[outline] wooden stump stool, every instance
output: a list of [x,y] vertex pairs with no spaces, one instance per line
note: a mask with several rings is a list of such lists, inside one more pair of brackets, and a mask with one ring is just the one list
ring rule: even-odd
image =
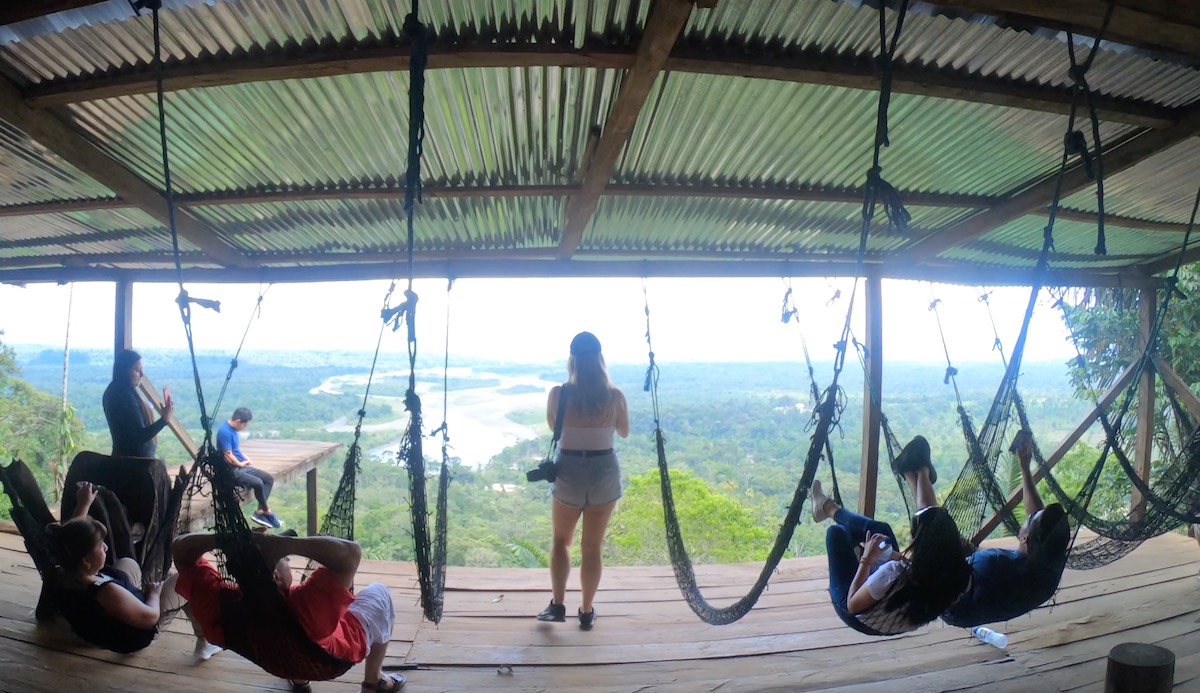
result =
[[1108,654],[1105,688],[1105,693],[1169,693],[1173,687],[1175,656],[1173,652],[1160,646],[1137,643],[1123,643],[1112,648]]

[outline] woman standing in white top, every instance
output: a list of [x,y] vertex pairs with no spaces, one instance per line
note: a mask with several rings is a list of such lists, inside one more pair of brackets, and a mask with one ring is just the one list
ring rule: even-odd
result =
[[547,405],[547,420],[551,429],[555,429],[560,397],[566,397],[554,484],[552,517],[553,533],[550,562],[553,597],[548,607],[537,616],[540,621],[565,622],[565,590],[571,567],[570,551],[577,523],[582,515],[580,580],[581,584],[581,604],[577,612],[581,629],[590,630],[596,617],[593,601],[602,575],[602,547],[609,519],[621,494],[620,468],[613,450],[613,435],[627,437],[630,429],[627,404],[623,393],[609,381],[599,339],[589,332],[581,332],[571,341],[567,383],[550,390]]

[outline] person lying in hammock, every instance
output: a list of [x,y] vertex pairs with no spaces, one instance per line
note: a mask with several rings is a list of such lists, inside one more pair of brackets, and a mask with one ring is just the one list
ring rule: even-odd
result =
[[[912,518],[912,543],[901,553],[893,531],[888,524],[848,511],[823,494],[819,482],[814,480],[811,493],[813,519],[818,522],[831,518],[836,522],[827,529],[826,540],[830,579],[829,591],[835,611],[846,625],[867,635],[891,635],[912,631],[936,619],[968,586],[970,571],[964,558],[962,538],[954,520],[937,502],[931,480],[933,473],[929,443],[918,435],[903,450],[893,463],[893,471],[904,476],[916,498],[919,509]],[[862,541],[862,555],[856,555],[856,544]]]
[[1031,611],[1050,599],[1057,589],[1066,563],[1071,532],[1067,516],[1061,504],[1055,503],[1045,506],[1036,489],[1030,469],[1033,449],[1031,434],[1022,430],[1013,442],[1020,468],[1026,521],[1018,534],[1018,548],[1014,550],[992,548],[975,551],[968,559],[973,571],[971,588],[941,616],[944,622],[955,626],[970,627],[1012,619]]
[[[78,485],[74,518],[62,523],[52,523],[45,528],[62,567],[62,575],[56,578],[56,587],[53,593],[56,604],[75,633],[91,644],[117,653],[131,653],[148,647],[157,634],[157,627],[162,613],[181,609],[185,605],[175,589],[176,575],[172,574],[165,583],[152,583],[143,592],[141,568],[133,558],[123,555],[110,566],[106,566],[108,550],[105,540],[109,534],[105,525],[87,514],[97,497],[98,487],[85,481]],[[196,643],[195,656],[205,661],[221,649],[208,643],[193,620]]]
[[[377,583],[366,586],[355,595],[351,591],[361,558],[361,547],[355,542],[327,536],[298,537],[291,530],[280,536],[255,531],[253,536],[268,564],[274,566],[274,578],[310,639],[335,656],[353,662],[366,661],[361,691],[395,692],[405,684],[405,676],[397,674],[384,674],[382,668],[394,623],[394,612],[390,593],[384,585]],[[240,593],[240,588],[225,581],[204,555],[216,549],[216,536],[208,533],[194,533],[178,537],[173,543],[173,556],[180,576],[177,587],[179,593],[189,600],[193,615],[210,642],[224,645],[225,641],[222,619],[223,592]],[[292,554],[312,560],[320,565],[303,584],[294,585],[289,559]],[[293,681],[294,688],[305,689],[304,683]]]

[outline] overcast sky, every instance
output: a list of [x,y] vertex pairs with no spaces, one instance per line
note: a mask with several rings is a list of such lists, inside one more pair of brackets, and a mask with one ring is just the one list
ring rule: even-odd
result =
[[[598,334],[610,363],[645,363],[647,358],[642,281],[638,279],[464,279],[456,281],[450,296],[450,356],[533,362],[564,361],[571,336],[583,329]],[[780,320],[785,281],[776,279],[647,279],[654,345],[659,361],[773,361],[802,359],[802,336],[816,360],[829,360],[846,314],[851,284],[850,280],[798,279],[792,283],[801,321],[784,324]],[[272,285],[268,290],[247,339],[246,350],[372,350],[379,333],[379,315],[388,281]],[[937,298],[954,362],[997,360],[992,326],[980,297],[985,288],[886,280],[884,286],[886,360],[945,362],[930,301]],[[110,282],[67,285],[0,286],[0,326],[5,344],[63,344],[71,296],[71,347],[108,348],[112,343],[114,287]],[[194,332],[198,349],[234,353],[250,319],[260,285],[187,285],[191,296],[221,300],[221,313],[194,309]],[[140,350],[187,347],[174,299],[179,289],[173,284],[136,284],[134,294],[134,346]],[[418,338],[423,355],[443,353],[447,299],[445,280],[421,280],[414,286],[419,295]],[[1057,312],[1044,292],[1034,317],[1026,360],[1065,360],[1074,355]],[[992,292],[990,302],[1006,351],[1011,351],[1029,294],[1026,288],[1001,288]],[[385,336],[385,349],[404,350],[402,332]],[[862,338],[862,294],[860,288],[853,325]]]

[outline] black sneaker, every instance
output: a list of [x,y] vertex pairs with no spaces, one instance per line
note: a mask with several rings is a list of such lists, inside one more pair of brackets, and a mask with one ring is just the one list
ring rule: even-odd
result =
[[272,525],[267,515],[255,513],[250,516],[250,520],[266,528],[272,528]]
[[548,606],[536,616],[539,621],[550,622],[565,622],[565,604],[555,604],[552,600]]
[[585,613],[579,610],[578,615],[581,630],[591,630],[595,622],[596,616],[596,612],[593,606],[592,611]]
[[924,467],[929,467],[930,483],[936,483],[938,478],[936,470],[932,464],[929,442],[922,436],[918,435],[913,438],[903,449],[899,455],[892,461],[892,471],[899,476],[907,472],[915,472]]

